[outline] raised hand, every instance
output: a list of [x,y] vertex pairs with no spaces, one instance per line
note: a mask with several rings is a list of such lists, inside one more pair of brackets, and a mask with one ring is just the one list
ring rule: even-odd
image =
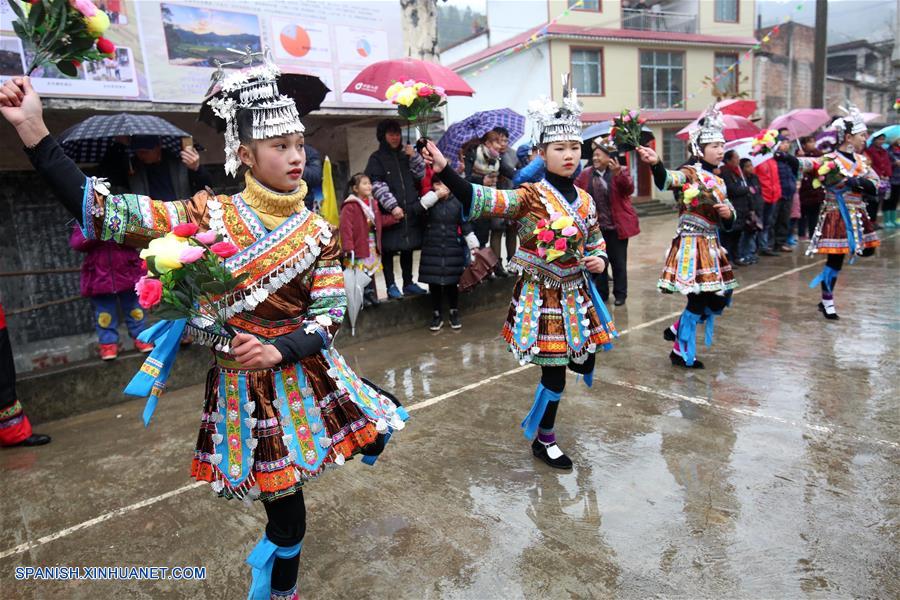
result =
[[644,146],[640,146],[635,149],[638,155],[642,161],[651,165],[657,164],[660,160],[658,154],[652,149]]
[[33,146],[49,133],[43,121],[41,100],[39,94],[33,89],[29,76],[9,78],[0,88],[0,114],[15,127],[23,143],[27,146]]
[[447,166],[448,162],[442,153],[433,141],[428,140],[424,149],[422,149],[421,153],[426,164],[430,164],[435,172],[439,173]]
[[198,171],[200,164],[200,156],[196,149],[192,146],[191,146],[181,150],[181,160],[190,171]]
[[728,219],[732,216],[732,212],[730,208],[727,204],[722,203],[718,203],[713,205],[713,207],[718,213],[720,217],[724,219]]

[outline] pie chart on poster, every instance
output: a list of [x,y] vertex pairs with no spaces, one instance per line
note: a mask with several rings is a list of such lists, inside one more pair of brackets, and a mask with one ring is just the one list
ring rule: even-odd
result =
[[280,42],[285,51],[295,57],[302,57],[307,55],[312,47],[310,37],[307,31],[298,25],[288,25],[283,28],[280,33]]
[[360,38],[357,42],[356,49],[357,53],[362,57],[370,57],[372,50],[370,42],[364,38]]

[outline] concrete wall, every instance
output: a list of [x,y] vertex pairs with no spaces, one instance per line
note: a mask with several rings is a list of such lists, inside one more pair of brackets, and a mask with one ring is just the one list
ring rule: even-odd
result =
[[[759,103],[758,113],[762,118],[762,123],[768,124],[776,117],[795,108],[807,107],[811,106],[814,63],[814,28],[796,23],[789,23],[782,26],[780,33],[765,47],[766,51],[756,55],[754,62],[760,78],[758,87],[759,95],[754,95]],[[759,38],[770,32],[771,27],[759,31]]]
[[756,0],[738,0],[738,23],[715,22],[715,0],[698,0],[699,20],[699,33],[706,35],[743,37],[753,37],[756,23]]

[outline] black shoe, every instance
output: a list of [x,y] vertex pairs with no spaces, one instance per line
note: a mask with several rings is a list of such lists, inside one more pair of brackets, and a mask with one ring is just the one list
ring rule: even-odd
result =
[[621,306],[625,304],[627,300],[623,297],[621,298],[616,298],[614,302],[614,306]]
[[663,330],[663,337],[666,341],[673,342],[676,340],[676,333],[672,331],[671,325]]
[[443,327],[443,322],[441,314],[436,312],[428,328],[432,331],[438,331]]
[[669,355],[671,363],[675,366],[679,366],[684,368],[693,369],[704,369],[703,363],[699,360],[695,359],[692,365],[687,365],[683,357],[677,354],[672,350]]
[[835,312],[830,313],[826,311],[824,304],[821,301],[818,305],[818,309],[823,315],[826,319],[831,320],[838,320],[840,319],[839,315]]
[[459,311],[456,309],[451,309],[449,312],[449,319],[450,325],[452,329],[461,329],[462,325],[459,314]]
[[748,266],[753,263],[748,259],[746,258],[737,258],[739,259],[735,260],[733,264],[736,266],[745,267],[743,266]]
[[14,446],[38,446],[47,444],[51,442],[51,438],[49,435],[41,434],[33,434],[22,441]]
[[772,250],[767,249],[763,249],[758,253],[762,256],[767,256],[771,257],[775,256],[779,256],[779,253]]
[[505,278],[510,276],[510,275],[499,262],[494,269],[494,274],[498,277]]
[[380,301],[377,298],[376,294],[372,292],[364,292],[364,307],[376,307],[380,305]]
[[[532,452],[535,457],[543,461],[551,467],[565,470],[572,469],[573,465],[572,461],[564,454],[555,442],[551,444],[546,445],[536,439],[532,442]],[[556,449],[562,454],[554,458],[549,458],[548,451],[551,449]]]

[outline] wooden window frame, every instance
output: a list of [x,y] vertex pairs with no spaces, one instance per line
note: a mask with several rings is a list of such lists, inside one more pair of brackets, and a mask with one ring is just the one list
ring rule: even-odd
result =
[[681,108],[686,108],[687,91],[685,90],[687,78],[687,50],[672,50],[665,48],[651,48],[639,47],[637,54],[637,62],[638,74],[637,78],[638,90],[638,105],[640,109],[657,110],[674,110],[671,107],[666,109],[655,107],[643,107],[642,102],[641,73],[642,69],[641,52],[667,52],[671,54],[682,54],[682,97],[680,102]]
[[734,79],[733,91],[726,92],[735,96],[740,93],[739,87],[740,85],[740,65],[739,60],[740,56],[738,53],[726,52],[714,52],[714,77],[719,76],[716,67],[716,59],[719,57],[729,57],[729,59],[733,58],[730,64],[738,63],[734,70],[732,71]]

